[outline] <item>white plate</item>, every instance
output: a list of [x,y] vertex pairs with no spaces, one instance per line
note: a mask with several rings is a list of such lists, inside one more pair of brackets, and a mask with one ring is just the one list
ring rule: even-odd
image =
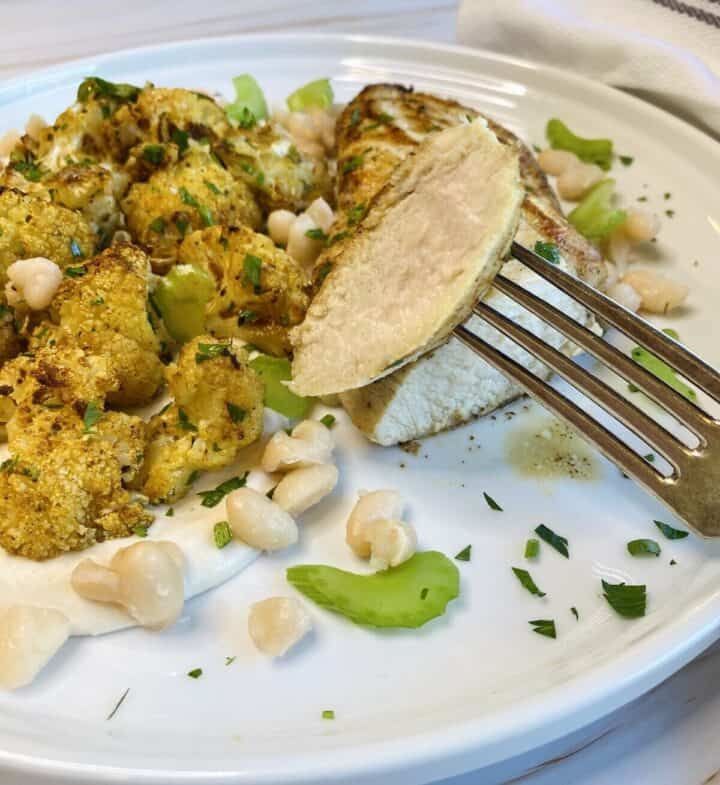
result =
[[[0,768],[46,781],[162,783],[315,783],[336,781],[418,783],[499,761],[576,729],[642,693],[679,668],[716,636],[720,617],[720,545],[691,538],[674,543],[660,538],[652,518],[673,522],[669,514],[600,458],[598,480],[541,482],[523,478],[503,459],[507,437],[542,416],[517,404],[514,420],[487,418],[426,442],[417,456],[370,446],[343,420],[337,429],[342,486],[304,524],[302,542],[293,552],[262,558],[243,575],[189,604],[182,622],[168,633],[124,632],[97,639],[75,639],[32,687],[0,698]],[[720,220],[720,159],[717,145],[685,124],[633,98],[573,76],[512,59],[431,44],[360,37],[285,35],[219,39],[115,54],[33,75],[0,89],[1,126],[18,127],[33,111],[51,117],[69,103],[81,78],[94,72],[112,80],[213,89],[228,93],[232,75],[251,71],[275,101],[312,77],[331,75],[339,101],[348,99],[368,81],[396,81],[445,94],[479,107],[532,141],[541,142],[547,117],[559,116],[580,133],[613,137],[619,153],[636,156],[634,165],[612,172],[630,203],[643,194],[656,211],[675,210],[674,218],[665,217],[652,265],[685,278],[692,287],[691,307],[673,323],[686,341],[712,361],[720,361],[717,331],[719,233],[707,216]],[[392,486],[403,490],[423,546],[453,554],[472,543],[473,561],[461,564],[462,596],[443,618],[419,631],[372,632],[312,607],[317,634],[284,661],[271,663],[254,652],[245,632],[247,604],[272,593],[291,593],[282,571],[291,563],[320,562],[358,569],[343,541],[343,523],[357,489]],[[533,528],[543,522],[570,539],[571,558],[567,561],[546,546],[530,571],[548,597],[540,601],[523,590],[509,569],[523,564],[523,546]],[[600,575],[648,583],[648,616],[627,622],[614,615],[600,596]],[[660,539],[664,554],[659,559],[632,559],[625,550],[627,540],[645,536]],[[526,622],[537,617],[557,620],[557,641],[534,635]],[[131,692],[111,722],[105,717],[127,686]],[[485,489],[503,505],[504,512],[491,511],[482,499]],[[195,666],[205,671],[198,681],[185,676]],[[320,719],[324,708],[335,710],[335,721]]]

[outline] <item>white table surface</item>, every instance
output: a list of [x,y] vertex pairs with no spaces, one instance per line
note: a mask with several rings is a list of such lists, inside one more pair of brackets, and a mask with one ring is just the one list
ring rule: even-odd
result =
[[[248,32],[313,30],[404,36],[450,42],[455,41],[456,0],[328,0],[174,0],[170,2],[134,0],[112,3],[84,0],[2,0],[4,42],[0,51],[0,77],[15,75],[69,59],[107,51],[165,41]],[[568,738],[496,767],[442,782],[436,785],[492,785],[511,782],[526,785],[720,785],[720,644],[715,645],[658,688],[608,717]],[[26,782],[8,782],[4,776],[1,785],[26,785]]]

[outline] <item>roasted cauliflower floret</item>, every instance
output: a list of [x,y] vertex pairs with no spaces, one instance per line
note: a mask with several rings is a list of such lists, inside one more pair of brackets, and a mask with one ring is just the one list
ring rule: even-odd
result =
[[167,367],[166,373],[169,389],[174,400],[168,407],[151,419],[147,427],[145,458],[136,487],[154,503],[174,501],[185,494],[193,476],[200,471],[218,469],[233,462],[241,449],[260,437],[262,430],[263,408],[263,385],[256,373],[249,367],[247,351],[236,341],[220,341],[210,336],[199,336],[183,347],[176,362]]
[[215,293],[206,306],[206,328],[215,335],[223,337],[240,337],[272,353],[282,353],[288,349],[287,328],[302,321],[309,302],[306,290],[308,281],[302,268],[281,249],[277,248],[269,238],[246,227],[232,227],[228,229],[218,226],[193,233],[186,237],[179,249],[178,256],[181,263],[195,265],[207,271],[215,281]]
[[288,209],[299,213],[315,199],[320,196],[332,201],[332,181],[325,161],[299,152],[288,133],[280,126],[271,121],[248,130],[238,129],[233,131],[214,147],[215,152],[235,178],[244,180],[253,191],[264,210],[269,212],[275,209]]
[[147,248],[154,261],[175,260],[178,246],[186,232],[217,224],[259,226],[261,219],[260,211],[248,187],[241,181],[236,180],[205,151],[191,151],[175,164],[154,173],[146,182],[133,184],[122,203],[129,229],[138,242]]
[[62,346],[67,339],[89,354],[105,357],[118,380],[118,388],[108,392],[108,403],[120,406],[140,405],[151,401],[162,383],[163,367],[159,358],[160,342],[150,323],[148,315],[148,292],[149,264],[146,254],[132,245],[120,244],[107,249],[81,266],[74,277],[66,277],[61,284],[51,305],[51,317],[55,326],[50,328],[48,340],[55,339]]
[[47,202],[42,196],[26,194],[14,189],[0,188],[0,284],[4,285],[7,280],[7,268],[17,260],[38,257],[48,258],[62,268],[81,264],[83,259],[92,255],[95,247],[95,237],[89,225],[82,215],[66,208]]
[[0,305],[0,368],[9,360],[17,356],[25,348],[25,340],[20,334],[15,321],[14,310],[7,306]]
[[150,524],[153,518],[123,487],[121,481],[124,456],[118,446],[141,452],[137,419],[124,414],[111,419],[107,431],[98,423],[88,426],[88,420],[69,406],[53,409],[23,404],[17,410],[8,427],[11,457],[0,470],[0,543],[8,552],[37,560],[44,560],[68,551],[81,550],[106,539],[131,535],[136,527]]

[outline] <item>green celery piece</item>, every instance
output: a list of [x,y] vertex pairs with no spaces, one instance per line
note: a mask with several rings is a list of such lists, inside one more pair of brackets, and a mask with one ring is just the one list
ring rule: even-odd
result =
[[595,241],[602,239],[608,235],[626,220],[626,211],[619,209],[614,209],[611,202],[614,192],[615,180],[606,178],[595,185],[569,215],[568,219],[575,228],[588,239]]
[[233,121],[242,122],[244,110],[248,110],[256,120],[266,119],[268,113],[266,101],[262,90],[256,80],[250,74],[242,74],[232,79],[236,95],[235,101],[226,107],[226,114]]
[[290,111],[304,111],[310,108],[326,108],[332,105],[334,97],[332,88],[328,79],[324,78],[310,82],[293,92],[287,99],[287,104]]
[[610,169],[613,151],[613,142],[608,139],[585,139],[574,134],[563,122],[556,118],[552,118],[546,125],[546,136],[552,148],[569,151],[575,154],[584,162],[596,164],[606,171]]
[[265,355],[259,355],[250,362],[251,367],[258,373],[264,384],[264,404],[270,408],[291,419],[300,419],[305,417],[313,404],[313,399],[299,396],[290,391],[283,382],[291,379],[291,366],[289,360]]
[[213,282],[206,271],[193,265],[176,265],[168,274],[159,280],[154,293],[154,298],[169,334],[178,342],[186,342],[205,331],[205,306],[215,290]]
[[289,583],[314,602],[327,609],[345,616],[355,623],[375,627],[394,627],[417,628],[445,612],[447,603],[459,596],[459,571],[449,558],[437,551],[423,551],[415,554],[411,559],[396,567],[369,575],[360,575],[324,565],[302,565],[289,568],[286,573]]

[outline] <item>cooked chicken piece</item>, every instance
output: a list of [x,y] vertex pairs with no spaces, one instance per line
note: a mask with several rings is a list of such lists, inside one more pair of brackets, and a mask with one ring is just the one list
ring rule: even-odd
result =
[[83,216],[64,207],[49,203],[41,196],[25,194],[18,190],[0,187],[0,287],[7,282],[7,268],[18,259],[45,257],[58,264],[61,268],[81,264],[83,259],[92,255],[95,247],[95,236]]
[[145,459],[135,486],[154,503],[175,501],[186,494],[193,477],[201,471],[218,469],[235,461],[241,449],[259,438],[262,432],[263,408],[263,385],[256,373],[249,365],[247,352],[238,341],[216,339],[211,336],[199,336],[183,346],[176,362],[167,368],[166,373],[170,393],[174,400],[169,406],[151,419],[147,426]]
[[94,425],[70,406],[53,409],[23,403],[17,410],[8,427],[11,458],[0,468],[0,544],[7,552],[42,561],[68,551],[81,550],[105,539],[128,536],[138,527],[150,524],[153,517],[122,487],[123,472],[131,475],[136,468],[143,450],[142,423],[138,418],[122,414],[103,414]]
[[187,154],[175,164],[154,173],[147,181],[133,184],[122,203],[129,229],[138,242],[148,249],[154,264],[176,260],[178,246],[187,232],[213,225],[246,225],[257,229],[261,220],[260,211],[248,187],[244,182],[236,180],[208,153],[198,150]]
[[[69,342],[88,354],[105,357],[118,382],[117,388],[108,391],[107,399],[110,404],[120,406],[135,406],[151,402],[162,382],[164,368],[159,358],[160,342],[150,323],[148,315],[148,293],[149,263],[147,255],[133,245],[119,244],[107,249],[82,265],[73,277],[64,278],[51,305],[52,324],[47,324],[48,332],[36,331],[31,345],[46,346],[60,352]],[[49,346],[52,340],[56,341],[55,347]]]
[[344,243],[343,251],[310,306],[304,322],[290,333],[294,351],[292,389],[300,395],[324,395],[361,387],[416,358],[443,341],[456,324],[466,319],[475,301],[487,291],[514,236],[524,193],[520,186],[517,156],[512,148],[501,144],[482,119],[469,124],[459,125],[430,136],[392,172],[387,185],[369,202],[358,233]]
[[217,337],[239,337],[273,354],[282,354],[290,348],[286,329],[301,322],[310,300],[306,291],[308,282],[305,274],[298,264],[266,236],[255,232],[246,227],[225,227],[215,226],[188,235],[178,250],[178,262],[200,266],[214,278],[215,293],[206,306],[206,328]]
[[[408,366],[364,388],[341,393],[341,400],[356,425],[372,440],[382,444],[393,444],[418,438],[459,424],[476,415],[484,414],[518,396],[522,392],[453,337],[449,342]],[[350,242],[364,208],[387,181],[389,174],[429,133],[474,119],[479,113],[460,104],[392,85],[372,85],[364,89],[346,108],[337,123],[339,170],[338,204],[343,212],[334,233],[344,235],[319,258],[315,270],[316,282],[321,283]],[[558,201],[529,149],[510,132],[489,120],[499,140],[518,151],[522,179],[526,189],[517,239],[532,249],[537,240],[556,243],[568,269],[595,286],[603,286],[605,267],[600,253],[568,224],[561,212]],[[502,272],[584,322],[590,323],[590,316],[567,298],[556,300],[557,290],[511,259]],[[572,344],[528,315],[492,289],[486,300],[568,354],[573,352]],[[472,318],[469,327],[505,350],[509,344],[478,320]],[[372,149],[359,167],[343,166],[368,148]],[[512,350],[517,359],[529,366],[529,354]],[[534,365],[532,369],[547,377],[548,369]]]
[[270,121],[250,129],[236,129],[213,148],[235,178],[242,179],[252,189],[266,213],[276,209],[288,209],[296,213],[302,211],[317,197],[331,198],[332,184],[325,160],[299,152],[288,132],[275,122]]

